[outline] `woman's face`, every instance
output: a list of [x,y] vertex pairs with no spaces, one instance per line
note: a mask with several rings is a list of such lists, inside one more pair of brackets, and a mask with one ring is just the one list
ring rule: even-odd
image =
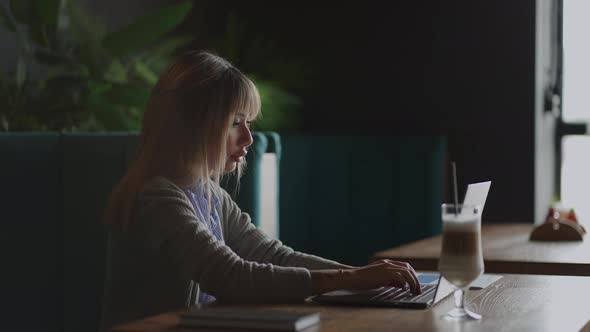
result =
[[226,146],[226,151],[225,172],[231,172],[235,170],[238,164],[243,161],[246,156],[248,147],[254,142],[250,130],[250,121],[245,113],[239,112],[234,115],[234,118],[232,124],[229,130]]

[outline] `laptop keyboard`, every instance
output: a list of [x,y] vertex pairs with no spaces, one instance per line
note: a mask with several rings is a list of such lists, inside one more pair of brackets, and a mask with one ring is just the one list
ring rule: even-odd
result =
[[415,296],[411,294],[410,289],[402,288],[398,288],[392,287],[388,288],[379,294],[370,299],[370,301],[387,302],[398,302],[402,301],[409,302],[418,302],[427,298],[432,295],[436,288],[436,285],[428,284],[430,285],[421,285],[422,293]]

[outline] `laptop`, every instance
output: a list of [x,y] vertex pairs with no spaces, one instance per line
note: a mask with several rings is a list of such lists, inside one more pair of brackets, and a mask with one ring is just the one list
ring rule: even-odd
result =
[[367,290],[354,291],[346,290],[338,290],[314,296],[311,300],[318,303],[336,305],[352,305],[373,306],[403,308],[420,309],[428,308],[450,294],[453,290],[452,286],[437,273],[416,273],[421,285],[422,293],[415,296],[411,293],[408,287],[403,288],[393,287],[383,287]]
[[[431,306],[447,296],[453,291],[453,287],[438,273],[416,273],[421,286],[422,293],[417,295],[412,295],[408,287],[403,288],[393,287],[382,287],[374,289],[360,291],[338,290],[318,295],[311,298],[311,300],[321,304],[375,306],[418,309],[424,309]],[[480,206],[483,212],[483,210],[491,184],[491,180],[485,182],[473,183],[468,185],[463,204],[475,204]]]

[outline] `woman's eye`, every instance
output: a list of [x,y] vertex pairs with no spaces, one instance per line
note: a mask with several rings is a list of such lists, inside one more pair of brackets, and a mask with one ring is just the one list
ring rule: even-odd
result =
[[247,121],[243,122],[239,121],[235,121],[234,123],[233,121],[233,127],[237,127],[243,124],[247,124],[246,125],[249,129],[252,124],[252,121]]

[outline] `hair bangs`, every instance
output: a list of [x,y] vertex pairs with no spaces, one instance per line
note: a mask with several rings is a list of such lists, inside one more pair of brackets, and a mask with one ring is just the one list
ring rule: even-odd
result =
[[260,114],[261,103],[260,96],[259,92],[254,83],[248,78],[244,76],[240,76],[241,80],[239,82],[239,86],[237,90],[237,95],[233,106],[234,112],[243,112],[247,117],[249,121],[255,120]]

